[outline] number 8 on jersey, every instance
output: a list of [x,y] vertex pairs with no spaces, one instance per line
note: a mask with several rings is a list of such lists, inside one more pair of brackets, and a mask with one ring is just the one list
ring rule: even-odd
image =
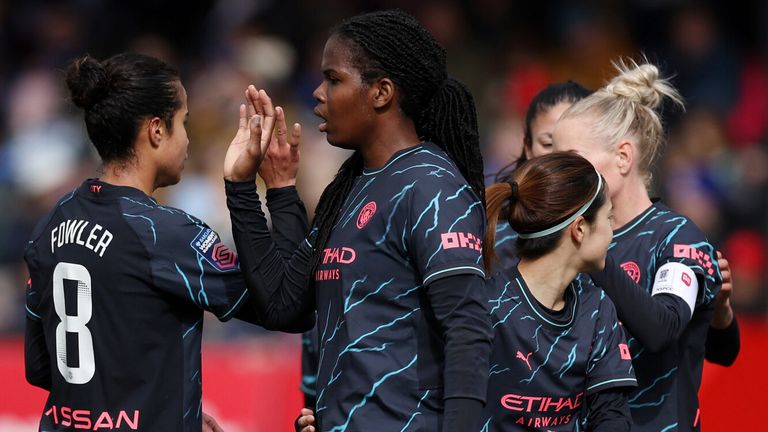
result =
[[[95,363],[92,336],[86,325],[90,320],[92,315],[91,282],[90,274],[84,266],[72,263],[60,262],[55,268],[53,276],[53,294],[55,311],[61,321],[56,328],[56,344],[58,369],[67,382],[73,384],[85,384],[91,380],[95,372]],[[77,311],[76,315],[67,315],[65,303],[64,280],[77,281],[76,298]],[[73,333],[77,336],[78,358],[78,367],[72,367],[68,365],[67,357],[67,333]]]

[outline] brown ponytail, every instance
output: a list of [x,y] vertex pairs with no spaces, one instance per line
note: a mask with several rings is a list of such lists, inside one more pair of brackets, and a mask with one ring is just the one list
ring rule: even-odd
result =
[[[598,191],[599,184],[606,184],[599,180],[597,171],[587,160],[573,152],[558,152],[531,159],[523,163],[512,175],[510,182],[492,184],[486,189],[487,211],[487,228],[485,238],[483,255],[485,267],[490,271],[495,260],[495,227],[502,215],[516,232],[524,234],[536,233],[553,227],[565,221],[596,196],[583,215],[589,223],[593,223],[597,212],[607,199],[604,186]],[[527,239],[517,238],[516,243],[518,255],[522,258],[534,259],[554,250],[562,237],[563,229],[545,236]]]

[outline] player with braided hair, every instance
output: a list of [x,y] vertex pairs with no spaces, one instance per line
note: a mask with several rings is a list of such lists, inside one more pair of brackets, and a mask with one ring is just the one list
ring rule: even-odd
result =
[[324,120],[319,127],[333,146],[354,150],[320,198],[312,232],[289,260],[283,259],[269,233],[253,182],[257,169],[269,147],[273,109],[267,93],[250,88],[250,99],[258,113],[252,121],[252,135],[246,147],[231,145],[225,166],[226,187],[235,240],[251,292],[264,309],[266,322],[278,329],[299,329],[316,308],[319,343],[316,414],[320,431],[366,430],[373,425],[376,430],[438,431],[475,429],[485,400],[491,337],[481,251],[485,225],[482,165],[473,98],[462,84],[446,75],[446,52],[414,18],[400,11],[383,11],[352,17],[334,29],[325,46],[322,61],[324,79],[313,94],[318,102],[315,113]]
[[[445,52],[427,31],[406,14],[390,11],[363,16],[344,22],[335,29],[330,40],[335,42],[346,41],[353,67],[358,70],[362,84],[370,86],[377,80],[387,77],[399,88],[399,107],[415,128],[415,132],[421,141],[432,141],[448,153],[476,194],[483,200],[484,192],[482,156],[479,151],[479,141],[476,115],[472,96],[461,83],[447,76],[445,65]],[[321,221],[318,227],[318,245],[326,242],[339,207],[351,188],[354,179],[363,169],[363,155],[357,151],[341,167],[332,183],[326,188],[319,201],[316,215]],[[337,144],[333,128],[329,131],[325,122],[321,130],[327,133],[329,143],[348,149],[341,139]],[[313,256],[313,268],[318,264],[320,251],[316,250]],[[407,29],[415,39],[398,35]]]

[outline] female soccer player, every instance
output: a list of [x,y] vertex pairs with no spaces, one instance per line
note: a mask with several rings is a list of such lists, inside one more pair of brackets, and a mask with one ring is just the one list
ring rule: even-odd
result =
[[[523,151],[518,159],[500,171],[496,178],[499,183],[511,179],[514,169],[529,159],[552,152],[552,131],[556,122],[564,111],[575,102],[589,95],[592,92],[574,81],[567,81],[551,84],[542,90],[533,98],[528,107],[524,122]],[[507,221],[502,220],[496,227],[495,256],[499,257],[501,267],[509,267],[515,264],[518,258],[515,246],[516,233],[510,227]]]
[[650,170],[663,138],[663,130],[657,109],[666,97],[677,104],[683,104],[676,90],[665,80],[660,78],[656,67],[650,64],[635,65],[618,65],[620,73],[603,88],[569,108],[558,121],[553,134],[555,150],[575,150],[592,162],[606,178],[614,206],[614,238],[604,272],[591,272],[594,281],[613,299],[620,319],[631,336],[629,340],[638,386],[629,399],[635,430],[698,430],[700,426],[697,393],[701,379],[705,342],[713,309],[713,301],[722,281],[714,250],[703,234],[691,221],[648,197]]
[[[260,209],[253,179],[267,140],[252,136],[247,145],[231,147],[225,169],[228,200],[235,238],[251,288],[271,320],[280,321],[279,326],[292,326],[316,309],[320,346],[316,409],[318,428],[324,431],[362,430],[461,431],[474,430],[485,399],[491,336],[481,252],[484,227],[482,162],[478,142],[476,116],[472,97],[462,84],[446,76],[445,51],[413,17],[396,10],[355,16],[336,27],[325,45],[322,61],[323,81],[313,94],[318,102],[314,112],[324,120],[319,127],[333,146],[355,150],[320,198],[312,232],[287,265],[276,251]],[[265,126],[272,110],[265,92],[257,95]],[[254,134],[259,135],[259,126],[252,120]]]
[[[636,385],[628,350],[611,301],[585,277],[577,279],[579,272],[602,270],[612,234],[610,218],[611,206],[604,180],[589,162],[574,153],[559,152],[523,162],[507,182],[494,184],[487,189],[489,227],[495,225],[502,217],[520,233],[519,248],[520,262],[487,280],[487,294],[495,333],[486,406],[481,431],[541,430],[564,431],[582,430],[613,431],[628,430],[631,423],[626,394]],[[303,432],[313,432],[313,413],[303,410],[299,423]],[[485,263],[492,262],[495,251],[493,247],[484,249]],[[495,233],[488,230],[484,244],[493,245]]]
[[[553,152],[552,133],[558,119],[572,104],[590,95],[591,91],[572,81],[567,81],[549,85],[534,97],[529,106],[525,117],[523,151],[519,159],[500,172],[496,179],[503,181],[510,179],[512,170],[528,159]],[[712,321],[708,330],[705,357],[710,362],[729,367],[735,360],[740,349],[738,324],[729,300],[732,288],[728,261],[718,253],[718,263],[722,271],[723,285],[715,300],[715,307]],[[496,236],[495,247],[499,265],[504,268],[514,265],[518,259],[515,244],[516,234],[506,221],[501,221],[496,227]],[[312,365],[310,356],[304,356],[304,364]],[[303,389],[312,390],[304,385]]]
[[[255,323],[260,321],[239,269],[237,258],[205,223],[182,211],[160,205],[150,196],[156,189],[179,182],[187,154],[187,94],[176,71],[158,59],[134,54],[121,54],[100,62],[88,56],[77,60],[67,69],[66,80],[73,102],[84,111],[88,134],[103,162],[103,176],[87,181],[61,201],[38,225],[25,252],[31,278],[27,294],[27,326],[25,342],[26,375],[29,382],[50,392],[40,423],[40,430],[89,429],[188,431],[221,430],[211,418],[201,414],[201,339],[204,309],[224,321],[234,317]],[[307,217],[294,189],[287,188],[274,200],[273,217]],[[265,173],[271,185],[275,180]]]
[[528,107],[524,121],[523,151],[521,155],[509,168],[513,168],[534,157],[544,155],[552,152],[552,132],[557,121],[565,110],[574,103],[593,93],[575,81],[569,81],[552,83],[539,92],[531,101]]
[[[604,180],[589,162],[574,153],[554,153],[529,160],[518,166],[507,182],[494,184],[487,189],[488,225],[493,227],[502,216],[519,234],[518,247],[519,263],[495,275],[488,283],[494,335],[484,431],[535,430],[572,431],[580,429],[610,431],[629,430],[630,422],[627,394],[636,385],[629,353],[612,302],[584,277],[577,279],[578,273],[602,270],[611,236],[611,204]],[[485,263],[492,262],[495,252],[493,247],[485,247]],[[494,245],[495,233],[491,229],[486,233],[485,245]]]

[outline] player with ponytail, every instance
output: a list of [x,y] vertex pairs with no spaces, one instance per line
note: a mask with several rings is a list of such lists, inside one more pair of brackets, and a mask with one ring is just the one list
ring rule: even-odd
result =
[[[488,227],[505,220],[519,234],[516,245],[520,261],[496,274],[488,282],[494,337],[489,384],[483,431],[533,430],[572,431],[582,430],[607,431],[629,430],[630,419],[627,395],[636,384],[622,329],[619,325],[612,302],[580,272],[603,270],[612,233],[611,224],[612,207],[604,179],[587,160],[571,152],[557,152],[523,161],[506,181],[489,186],[487,194]],[[495,260],[495,230],[487,230],[484,255],[487,266]]]

